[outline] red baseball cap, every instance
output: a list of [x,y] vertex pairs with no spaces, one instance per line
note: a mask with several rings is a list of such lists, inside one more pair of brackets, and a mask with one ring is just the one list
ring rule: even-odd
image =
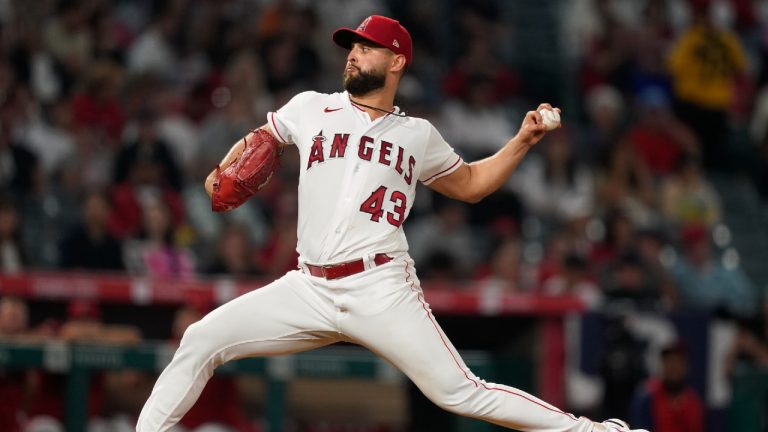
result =
[[398,21],[390,18],[378,15],[372,15],[365,19],[355,30],[347,28],[341,28],[335,31],[332,37],[334,42],[338,45],[346,49],[351,49],[352,41],[355,35],[375,43],[389,49],[395,53],[404,55],[406,60],[406,64],[410,65],[412,61],[412,41],[409,33]]

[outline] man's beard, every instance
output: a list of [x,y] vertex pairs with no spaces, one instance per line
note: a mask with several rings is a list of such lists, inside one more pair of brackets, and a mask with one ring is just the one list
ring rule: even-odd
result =
[[358,70],[356,75],[348,74],[345,69],[343,77],[343,85],[344,89],[354,96],[362,96],[384,87],[386,77],[384,73],[378,74],[375,72],[366,72],[359,69]]

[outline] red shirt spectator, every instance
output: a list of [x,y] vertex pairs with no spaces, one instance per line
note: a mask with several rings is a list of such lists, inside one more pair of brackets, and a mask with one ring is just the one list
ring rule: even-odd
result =
[[109,138],[115,142],[120,138],[124,124],[124,116],[117,96],[121,83],[121,77],[122,71],[118,65],[108,61],[102,61],[90,68],[83,90],[73,96],[71,103],[73,119],[76,125],[81,126],[89,125],[102,129]]
[[700,397],[686,381],[688,370],[688,358],[687,353],[682,345],[678,343],[667,347],[661,352],[662,364],[660,376],[649,380],[641,391],[635,397],[632,404],[632,423],[634,427],[640,427],[657,432],[704,432],[704,408]]
[[116,100],[99,100],[91,95],[86,93],[80,93],[72,97],[72,111],[74,119],[77,125],[81,126],[88,125],[95,125],[105,132],[108,137],[114,140],[118,140],[122,132],[124,120],[121,108]]
[[693,132],[675,117],[670,108],[669,95],[662,89],[650,86],[639,93],[638,97],[640,104],[640,115],[637,124],[630,129],[627,138],[636,154],[653,174],[660,175],[667,175],[673,172],[680,157],[686,153],[694,154],[698,153],[699,147],[698,142]]
[[112,205],[112,211],[109,221],[110,232],[118,238],[124,238],[137,232],[142,225],[143,209],[146,203],[158,200],[168,206],[173,227],[181,224],[186,216],[183,202],[179,193],[168,185],[164,184],[161,178],[161,171],[157,163],[153,161],[141,161],[136,163],[130,179],[115,186],[111,191]]

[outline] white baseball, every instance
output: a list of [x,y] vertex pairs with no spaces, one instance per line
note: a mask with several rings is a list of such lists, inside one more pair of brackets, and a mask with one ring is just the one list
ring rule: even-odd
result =
[[560,115],[558,110],[542,109],[538,112],[541,114],[544,126],[547,131],[550,131],[558,128],[561,122]]

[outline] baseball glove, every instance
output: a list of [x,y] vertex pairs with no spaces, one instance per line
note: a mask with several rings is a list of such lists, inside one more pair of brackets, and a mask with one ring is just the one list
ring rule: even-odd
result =
[[224,212],[237,208],[267,184],[279,166],[281,148],[278,141],[268,130],[258,129],[244,137],[244,149],[241,155],[231,164],[223,170],[217,165],[215,179],[213,184],[212,207],[213,212]]

